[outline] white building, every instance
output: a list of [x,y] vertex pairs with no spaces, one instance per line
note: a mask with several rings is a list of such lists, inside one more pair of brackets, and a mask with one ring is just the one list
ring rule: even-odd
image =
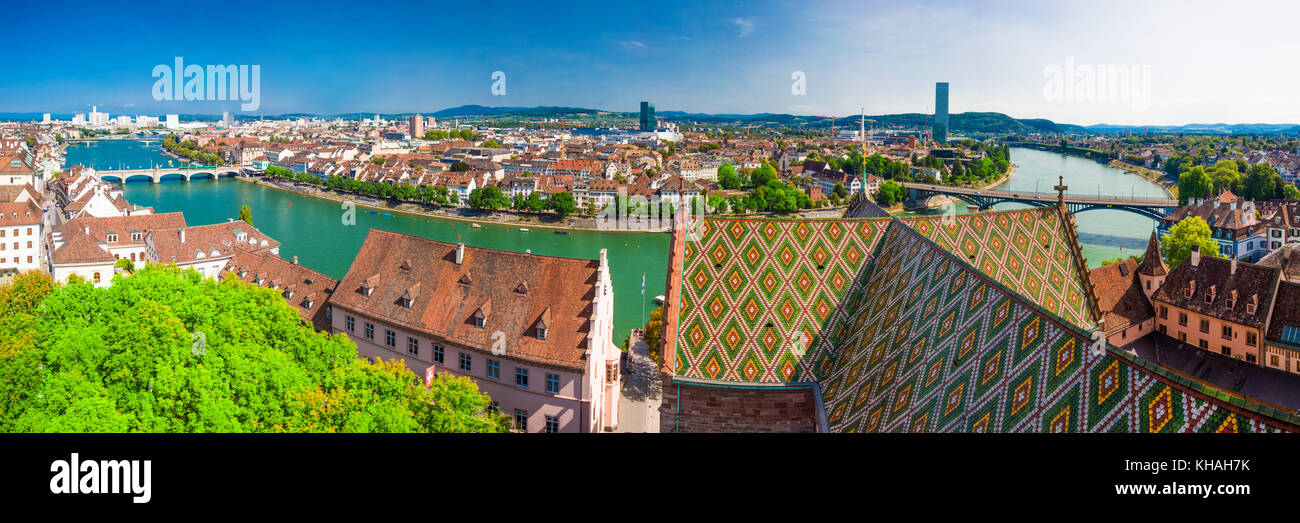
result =
[[31,199],[25,201],[0,203],[0,276],[9,275],[31,270],[39,270],[43,268],[43,239],[45,235],[43,210]]
[[177,114],[166,114],[166,128],[171,129],[179,129],[179,119]]

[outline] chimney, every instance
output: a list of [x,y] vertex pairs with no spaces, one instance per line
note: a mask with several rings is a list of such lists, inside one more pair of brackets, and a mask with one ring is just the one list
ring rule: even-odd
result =
[[298,258],[295,254],[295,256],[293,256],[293,263],[294,265],[298,265]]
[[1192,268],[1198,268],[1200,260],[1200,251],[1198,245],[1193,245],[1191,249],[1190,260]]
[[183,228],[179,230],[179,237],[181,244],[185,243],[185,229]]
[[462,242],[457,244],[455,262],[459,265],[463,263],[464,255],[464,243]]
[[1230,276],[1234,276],[1237,269],[1237,257],[1235,254],[1231,256],[1230,269]]

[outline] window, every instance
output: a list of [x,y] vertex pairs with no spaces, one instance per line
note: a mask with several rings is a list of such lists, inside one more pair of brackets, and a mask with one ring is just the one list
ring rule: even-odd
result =
[[100,283],[101,281],[101,276],[100,272],[95,272],[93,275],[93,279],[94,283]]
[[1209,346],[1208,341],[1204,339],[1200,339],[1197,344],[1203,349],[1207,349],[1208,351]]
[[487,408],[490,413],[495,413],[499,412],[500,404],[496,401],[492,401]]
[[484,328],[485,324],[485,318],[482,316],[474,316],[474,325],[478,328]]
[[459,367],[461,371],[470,372],[471,370],[471,357],[469,354],[462,352],[459,357]]
[[1257,334],[1253,331],[1248,331],[1246,338],[1246,345],[1254,347],[1257,343]]
[[559,393],[560,385],[560,379],[558,375],[548,373],[546,376],[546,392],[551,394],[555,394]]
[[516,386],[523,388],[528,388],[528,369],[518,368],[516,370]]
[[1270,365],[1274,367],[1278,367],[1279,365],[1279,359],[1277,355],[1270,355]]
[[514,412],[514,420],[515,428],[518,430],[527,431],[527,424],[528,412],[517,408]]
[[433,346],[433,358],[436,363],[441,364],[444,362],[444,347],[440,346]]
[[1228,356],[1231,356],[1231,348],[1228,346],[1221,346],[1221,354]]
[[374,326],[370,323],[366,322],[364,327],[365,331],[364,334],[366,339],[373,340],[374,338]]
[[1251,363],[1255,363],[1256,361],[1256,356],[1253,354],[1248,353],[1247,355],[1246,353],[1246,361]]
[[1226,340],[1232,340],[1232,327],[1229,325],[1223,325],[1222,330],[1221,337]]
[[487,362],[487,377],[494,379],[500,379],[500,365],[498,361],[489,359]]
[[418,356],[419,347],[419,343],[417,339],[412,338],[408,338],[408,345],[407,350],[408,354]]
[[538,327],[537,332],[537,336],[539,340],[546,340],[547,334],[547,329],[544,327]]
[[347,332],[355,332],[355,322],[353,317],[349,315],[345,317],[345,322]]
[[1180,326],[1187,326],[1188,317],[1185,312],[1179,312],[1178,322]]
[[1163,324],[1159,325],[1159,332],[1167,335],[1167,326]]
[[1210,329],[1210,323],[1208,319],[1200,319],[1200,326],[1199,330],[1203,333],[1209,333]]
[[1186,333],[1181,331],[1178,333],[1178,337],[1180,341],[1185,343],[1187,340]]
[[545,433],[557,433],[559,429],[559,424],[558,417],[552,416],[545,416]]
[[385,343],[388,347],[395,347],[395,333],[390,330],[386,330]]
[[107,242],[111,243],[116,242],[117,242],[117,234],[113,233],[109,233],[108,235],[107,233]]

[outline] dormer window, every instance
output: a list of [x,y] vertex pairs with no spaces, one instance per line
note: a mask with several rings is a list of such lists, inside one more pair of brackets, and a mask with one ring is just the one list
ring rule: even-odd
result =
[[399,305],[407,309],[411,308],[414,301],[418,296],[420,291],[421,286],[420,282],[405,290],[407,291],[399,298]]
[[114,243],[118,241],[118,235],[115,233],[108,233],[107,236],[107,242],[112,243]]
[[546,340],[550,324],[551,326],[551,314],[549,306],[542,313],[535,325],[538,340]]
[[134,241],[142,241],[142,233],[140,232],[132,232],[131,235],[131,240]]
[[379,279],[379,273],[377,273],[363,281],[361,288],[363,295],[367,297],[371,296],[377,286]]
[[489,300],[483,303],[475,312],[472,317],[473,324],[478,328],[485,328],[487,316],[491,311],[491,301]]

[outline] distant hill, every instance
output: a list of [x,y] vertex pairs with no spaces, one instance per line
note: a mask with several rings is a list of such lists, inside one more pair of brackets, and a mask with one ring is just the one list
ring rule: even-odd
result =
[[[1238,124],[1190,124],[1174,126],[1144,126],[1099,124],[1086,126],[1058,123],[1042,118],[1018,119],[998,112],[967,112],[950,115],[950,130],[957,134],[1044,133],[1065,133],[1096,134],[1135,132],[1283,134],[1300,134],[1300,125],[1291,123],[1271,124],[1258,123]],[[603,125],[634,123],[640,115],[635,111],[625,112],[586,108],[558,106],[518,107],[493,107],[478,105],[463,105],[419,114],[441,118],[463,118],[510,122],[539,119],[563,119]],[[816,129],[830,129],[830,117],[774,113],[734,114],[691,113],[672,110],[660,110],[655,115],[683,126],[714,125],[751,125]],[[916,112],[884,115],[867,115],[877,129],[886,128],[919,129],[932,122],[933,116]],[[309,117],[356,119],[374,117],[374,112],[353,112],[338,114],[291,113],[273,116],[231,115],[241,121],[262,119],[273,120]],[[0,112],[0,121],[35,121],[42,117],[41,113]],[[221,115],[199,114],[180,114],[181,121],[220,121]],[[835,117],[836,128],[856,127],[859,114]],[[387,120],[402,120],[414,113],[377,113]],[[52,114],[53,119],[68,120],[71,114]]]

